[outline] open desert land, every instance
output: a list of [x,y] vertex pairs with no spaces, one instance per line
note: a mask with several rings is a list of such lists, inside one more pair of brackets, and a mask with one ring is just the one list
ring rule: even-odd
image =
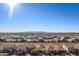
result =
[[4,55],[2,56],[7,55],[29,55],[27,54],[32,55],[34,56],[35,54],[35,56],[38,55],[36,56],[41,55],[79,55],[79,33],[52,33],[38,32],[35,32],[31,33],[0,33],[0,55]]

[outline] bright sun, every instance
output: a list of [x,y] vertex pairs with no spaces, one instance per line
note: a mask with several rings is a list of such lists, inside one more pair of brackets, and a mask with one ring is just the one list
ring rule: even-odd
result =
[[12,16],[14,7],[18,4],[17,3],[16,0],[8,0],[7,2],[9,6],[10,10],[10,16]]

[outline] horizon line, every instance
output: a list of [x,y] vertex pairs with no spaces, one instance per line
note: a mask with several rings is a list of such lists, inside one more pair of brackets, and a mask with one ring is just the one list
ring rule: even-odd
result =
[[34,32],[39,33],[79,33],[79,32],[74,32],[76,31],[72,32],[69,32],[71,31],[67,32],[63,31],[64,32],[59,31],[61,32],[57,32],[47,31],[12,31],[14,32],[10,31],[12,32],[6,31],[8,32],[3,31],[5,32],[1,31],[0,33],[36,33]]

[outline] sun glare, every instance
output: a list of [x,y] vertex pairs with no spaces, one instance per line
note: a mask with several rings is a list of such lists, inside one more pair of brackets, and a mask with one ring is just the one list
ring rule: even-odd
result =
[[14,8],[17,4],[18,3],[14,0],[8,0],[7,2],[9,6],[10,10],[10,16],[12,17],[13,12]]

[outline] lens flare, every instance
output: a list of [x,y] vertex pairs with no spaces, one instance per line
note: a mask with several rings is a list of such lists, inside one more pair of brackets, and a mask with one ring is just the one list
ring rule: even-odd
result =
[[13,12],[14,8],[17,4],[16,0],[8,0],[7,2],[9,6],[10,10],[10,17],[12,17]]

